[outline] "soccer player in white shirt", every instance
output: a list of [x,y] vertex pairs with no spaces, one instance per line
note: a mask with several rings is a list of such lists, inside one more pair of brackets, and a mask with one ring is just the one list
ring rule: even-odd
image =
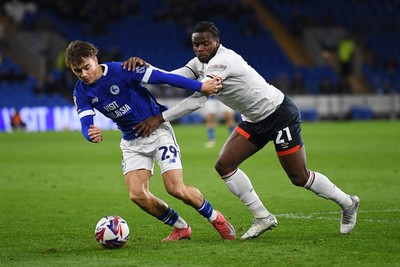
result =
[[200,214],[208,220],[224,239],[235,239],[236,235],[235,230],[219,211],[213,209],[210,203],[196,187],[185,185],[183,181],[182,166],[179,147],[170,123],[163,123],[154,133],[147,137],[141,137],[133,127],[138,123],[149,117],[160,114],[168,108],[160,104],[142,83],[161,84],[166,83],[174,86],[206,93],[211,95],[220,89],[220,82],[215,80],[203,83],[177,75],[166,73],[152,68],[138,67],[132,72],[123,69],[120,62],[107,62],[99,65],[97,57],[98,49],[90,43],[77,40],[70,43],[66,50],[66,61],[71,70],[79,79],[74,88],[73,96],[82,127],[82,133],[87,140],[94,143],[99,143],[103,140],[101,130],[93,124],[95,109],[114,121],[123,134],[120,144],[123,158],[122,167],[126,184],[131,200],[143,210],[166,224],[174,227],[172,233],[162,241],[175,241],[190,238],[192,232],[190,227],[182,217],[166,203],[151,193],[149,181],[153,174],[155,161],[159,164],[166,191],[171,195],[196,209]]
[[[196,57],[191,60],[183,67],[172,72],[194,79],[206,80],[217,76],[223,81],[223,89],[215,96],[218,100],[241,114],[243,121],[236,128],[225,143],[218,157],[215,168],[231,192],[237,196],[250,210],[254,216],[253,223],[250,228],[241,238],[248,239],[257,237],[264,232],[277,226],[277,218],[267,210],[254,189],[248,176],[239,168],[240,164],[264,147],[269,141],[273,142],[281,165],[294,185],[303,187],[326,199],[332,200],[341,207],[342,215],[339,231],[343,234],[347,234],[355,227],[359,200],[358,196],[350,196],[337,187],[324,175],[306,167],[306,155],[301,133],[301,119],[299,109],[293,101],[272,85],[268,83],[238,54],[220,44],[220,32],[212,22],[200,22],[194,28],[192,35],[192,45]],[[159,115],[147,119],[136,126],[137,131],[145,137],[165,121],[172,121],[193,111],[203,106],[208,97],[196,92],[175,106]],[[123,63],[129,69],[136,65],[147,64],[142,59],[133,57]]]

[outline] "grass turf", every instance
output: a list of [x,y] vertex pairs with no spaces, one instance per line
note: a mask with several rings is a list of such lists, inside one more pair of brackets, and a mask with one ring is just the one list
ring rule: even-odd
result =
[[[165,192],[157,166],[151,182],[151,191],[171,205],[191,225],[193,232],[191,240],[173,243],[163,243],[159,241],[170,233],[171,229],[147,214],[130,202],[120,169],[119,132],[104,132],[104,141],[100,144],[90,144],[77,132],[23,133],[0,134],[0,266],[231,266],[397,266],[400,261],[399,249],[400,233],[400,173],[400,121],[372,121],[368,122],[324,122],[303,124],[303,138],[306,145],[309,168],[326,174],[338,187],[351,194],[357,194],[361,200],[357,226],[350,235],[342,236],[339,232],[340,209],[333,203],[322,199],[310,192],[292,185],[281,169],[271,143],[240,166],[249,175],[257,192],[269,210],[278,216],[278,227],[256,239],[243,242],[239,240],[223,241],[209,223],[190,207],[171,197]],[[217,147],[205,150],[206,131],[204,126],[178,126],[175,130],[182,153],[186,183],[198,187],[215,208],[223,212],[235,227],[239,237],[249,228],[252,218],[250,212],[229,191],[213,169],[213,164],[227,135],[226,127],[220,126],[217,130]],[[131,236],[126,246],[117,250],[107,250],[100,247],[94,240],[94,227],[102,216],[116,214],[124,218],[130,226]]]

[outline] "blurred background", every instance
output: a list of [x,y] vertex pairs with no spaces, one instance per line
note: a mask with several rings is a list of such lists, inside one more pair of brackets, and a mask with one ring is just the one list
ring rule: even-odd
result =
[[[221,44],[237,52],[269,82],[293,98],[300,107],[304,121],[398,119],[400,114],[400,0],[324,0],[211,0],[207,1],[189,0],[115,0],[111,1],[91,0],[82,1],[70,0],[39,0],[35,1],[15,0],[2,0],[0,8],[0,132],[11,132],[16,129],[12,125],[23,121],[25,131],[79,130],[80,126],[72,100],[72,93],[76,78],[65,66],[64,51],[70,40],[80,39],[94,43],[100,50],[99,61],[122,61],[136,55],[162,69],[171,70],[184,66],[193,56],[190,38],[193,25],[202,20],[213,21],[221,32]],[[161,90],[153,87],[153,92],[163,104],[172,106],[188,95],[184,90]],[[181,119],[179,123],[203,123],[203,117],[196,113]],[[114,129],[113,123],[100,116],[96,116],[97,124],[104,129]]]

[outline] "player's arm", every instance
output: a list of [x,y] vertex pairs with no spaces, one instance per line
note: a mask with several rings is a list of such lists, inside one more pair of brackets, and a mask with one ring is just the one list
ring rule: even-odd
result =
[[186,98],[170,109],[166,110],[162,114],[164,121],[173,121],[191,113],[198,109],[202,107],[208,99],[208,97],[198,93],[196,93]]
[[81,127],[81,131],[84,137],[89,141],[95,143],[100,143],[102,140],[102,133],[100,129],[96,126],[94,126],[93,115],[88,115],[81,118],[80,117]]
[[132,57],[125,61],[121,64],[124,69],[131,70],[139,74],[144,72],[141,82],[152,84],[167,84],[176,87],[200,92],[208,96],[217,94],[222,87],[221,80],[217,78],[203,82],[200,82],[196,80],[189,79],[183,76],[163,71],[152,66],[147,63],[142,59],[137,57]]
[[152,84],[168,84],[180,88],[197,91],[202,93],[208,96],[217,94],[222,87],[221,81],[218,77],[202,82],[195,80],[189,79],[179,75],[171,73],[164,72],[151,67],[147,69],[147,70],[142,80],[144,82]]
[[81,132],[86,139],[91,142],[96,143],[100,143],[102,140],[102,135],[101,131],[98,127],[94,126],[94,117],[95,113],[85,97],[83,96],[81,90],[83,89],[78,85],[74,88],[73,99],[77,110],[81,125]]
[[138,136],[147,137],[155,130],[165,121],[171,121],[177,119],[194,111],[198,109],[204,105],[208,98],[200,93],[196,92],[191,96],[183,100],[172,108],[163,112],[163,113],[153,117],[148,118],[136,125],[133,129],[137,131],[136,135]]

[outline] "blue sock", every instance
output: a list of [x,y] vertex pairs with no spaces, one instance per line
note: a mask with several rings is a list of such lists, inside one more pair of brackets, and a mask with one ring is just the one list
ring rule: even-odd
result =
[[165,224],[172,226],[174,225],[177,220],[179,216],[177,212],[172,209],[173,208],[168,207],[168,209],[159,217],[157,218]]
[[212,128],[208,128],[207,130],[208,136],[208,140],[210,141],[214,141],[215,139],[215,130]]
[[204,201],[201,207],[198,209],[197,210],[201,215],[208,219],[211,217],[213,211],[213,207],[211,205],[208,201],[209,200],[204,199]]

